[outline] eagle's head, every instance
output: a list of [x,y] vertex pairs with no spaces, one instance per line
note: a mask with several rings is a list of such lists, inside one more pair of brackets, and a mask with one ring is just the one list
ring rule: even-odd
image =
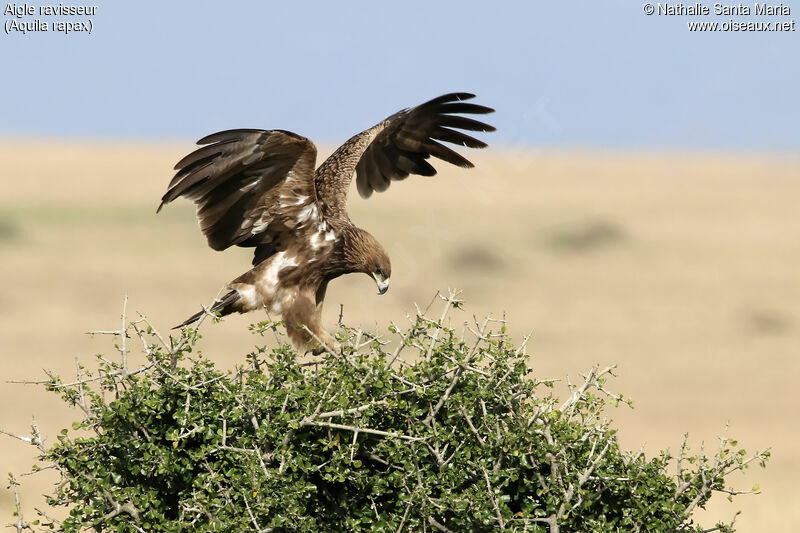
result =
[[360,272],[370,275],[376,282],[379,294],[383,294],[388,290],[391,273],[391,263],[388,255],[382,246],[371,234],[357,227],[353,234],[344,239],[344,258],[352,272]]
[[381,248],[381,254],[377,256],[371,271],[370,273],[377,285],[379,294],[382,295],[389,289],[389,281],[391,273],[391,265],[388,255]]

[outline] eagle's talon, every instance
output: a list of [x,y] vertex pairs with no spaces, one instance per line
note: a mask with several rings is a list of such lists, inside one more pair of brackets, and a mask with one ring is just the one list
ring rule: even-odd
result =
[[316,342],[315,345],[311,350],[312,354],[316,356],[320,355],[326,352],[341,353],[342,349],[341,345],[337,342],[334,342],[322,344]]
[[322,353],[326,351],[325,347],[321,345],[319,345],[311,349],[311,351],[312,355],[317,356],[321,355]]

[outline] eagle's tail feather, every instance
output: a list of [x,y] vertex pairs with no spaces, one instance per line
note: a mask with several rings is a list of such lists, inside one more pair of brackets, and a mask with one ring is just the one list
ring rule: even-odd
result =
[[[229,314],[234,311],[233,306],[241,297],[237,290],[232,290],[211,306],[211,308],[207,311],[213,313],[219,312],[222,316]],[[206,312],[206,310],[201,310],[190,317],[180,324],[174,327],[173,329],[178,329],[191,324],[199,320]]]

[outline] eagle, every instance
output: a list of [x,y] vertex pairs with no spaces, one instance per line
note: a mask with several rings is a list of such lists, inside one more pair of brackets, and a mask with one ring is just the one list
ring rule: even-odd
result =
[[466,169],[475,165],[442,142],[473,148],[485,148],[487,144],[459,130],[490,133],[495,127],[463,115],[484,115],[495,110],[466,101],[476,96],[469,93],[450,93],[396,113],[374,126],[350,138],[315,170],[317,151],[313,141],[286,130],[234,129],[211,134],[196,142],[200,147],[181,159],[156,212],[180,196],[194,202],[200,228],[212,249],[219,251],[235,246],[255,248],[251,269],[227,284],[227,292],[210,307],[191,316],[175,328],[191,325],[209,311],[223,316],[263,309],[282,318],[293,346],[317,352],[339,349],[338,343],[321,325],[321,313],[328,283],[345,274],[362,273],[374,278],[379,295],[387,292],[391,275],[391,259],[376,238],[350,220],[345,205],[353,174],[362,199],[386,190],[393,181],[405,179],[410,175],[434,176],[436,171],[429,161],[431,156]]

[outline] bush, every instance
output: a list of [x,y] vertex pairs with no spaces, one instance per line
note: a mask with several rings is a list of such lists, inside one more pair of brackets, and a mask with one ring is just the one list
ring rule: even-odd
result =
[[[78,379],[67,384],[54,375],[43,384],[84,413],[71,432],[63,430],[55,443],[46,447],[35,425],[30,442],[41,450],[41,461],[58,469],[63,479],[47,504],[68,509],[70,515],[60,523],[43,512],[33,524],[17,517],[17,527],[110,531],[488,531],[502,529],[537,532],[700,531],[690,516],[716,492],[738,493],[727,488],[725,477],[755,461],[764,464],[768,451],[748,457],[735,441],[723,437],[717,453],[692,455],[684,445],[676,459],[665,452],[651,459],[621,450],[603,409],[624,399],[607,391],[605,381],[613,369],[592,368],[564,402],[552,395],[553,380],[539,378],[529,365],[524,347],[511,344],[503,321],[489,320],[465,326],[462,336],[446,325],[448,309],[461,306],[452,293],[439,320],[418,313],[405,331],[394,324],[388,328],[398,341],[391,345],[358,330],[340,326],[338,336],[344,351],[315,358],[300,355],[286,344],[271,350],[258,346],[234,372],[222,372],[196,350],[197,330],[185,329],[175,344],[165,342],[143,318],[118,330],[120,363],[99,356],[98,370],[81,369]],[[129,370],[127,332],[142,342],[148,364]],[[278,322],[263,322],[250,328],[259,336],[273,333],[284,342]],[[678,461],[678,477],[666,473],[670,461]],[[733,530],[720,523],[713,529]]]

